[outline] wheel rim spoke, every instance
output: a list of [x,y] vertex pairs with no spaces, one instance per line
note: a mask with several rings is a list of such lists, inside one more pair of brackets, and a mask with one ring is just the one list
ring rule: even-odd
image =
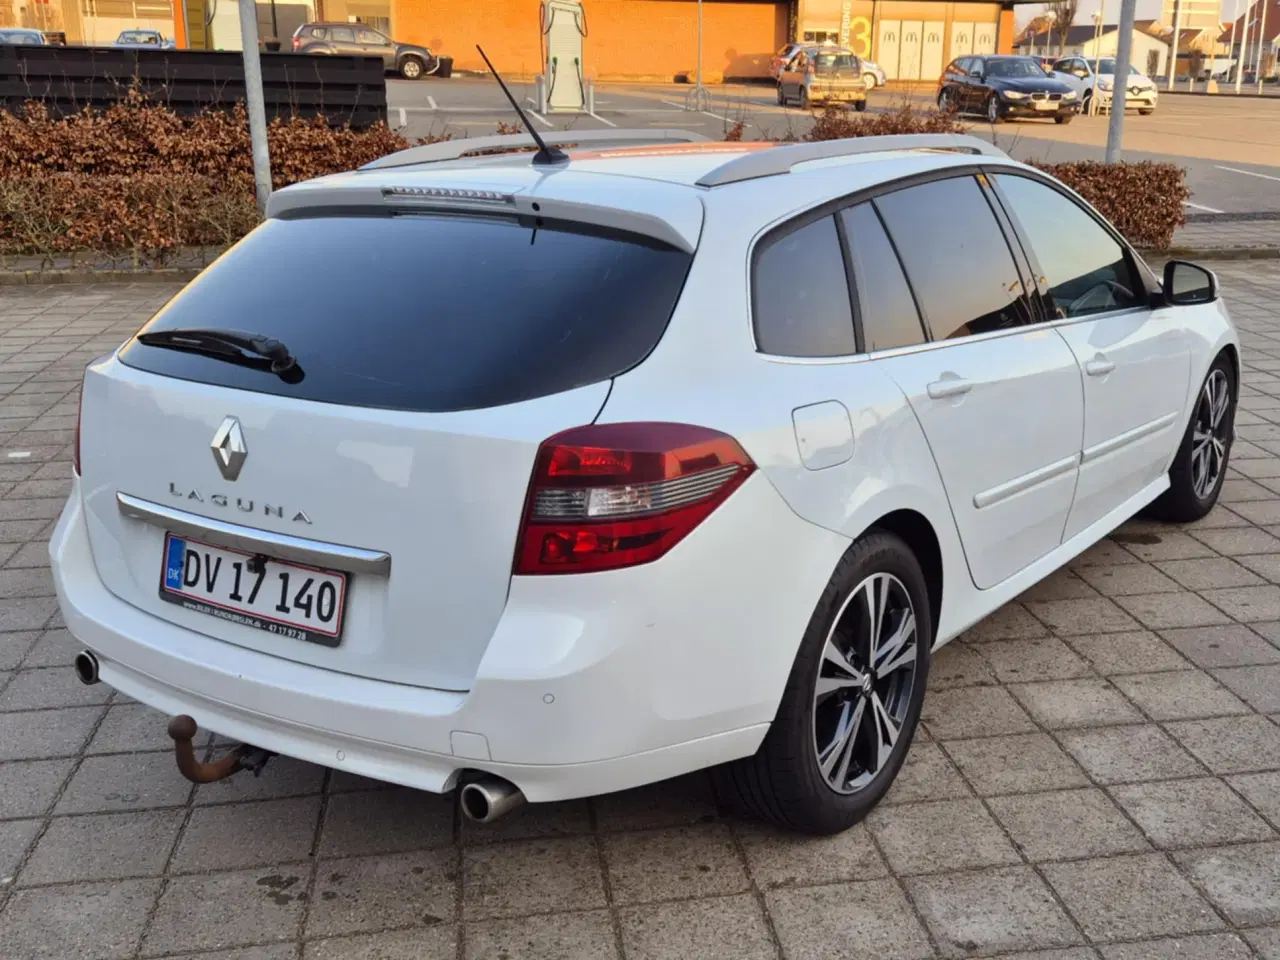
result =
[[909,610],[903,612],[897,627],[885,641],[878,652],[875,673],[881,679],[909,664],[914,662],[917,653],[915,638],[916,631],[914,614]]
[[864,586],[869,644],[866,655],[868,665],[876,662],[883,632],[885,614],[889,601],[890,581],[887,576],[877,575],[867,580]]
[[838,787],[843,784],[847,776],[857,733],[861,726],[866,706],[866,698],[859,698],[852,706],[851,710],[847,709],[841,719],[843,724],[836,738],[820,758],[820,763],[823,774],[829,782]]
[[879,695],[874,692],[870,695],[872,709],[873,727],[875,734],[876,758],[876,772],[883,768],[896,744],[900,732],[900,728],[889,715]]

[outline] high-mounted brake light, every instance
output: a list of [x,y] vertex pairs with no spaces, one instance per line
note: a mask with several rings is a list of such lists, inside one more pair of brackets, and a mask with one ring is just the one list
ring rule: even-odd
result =
[[527,575],[591,572],[634,566],[658,559],[680,542],[736,490],[756,467],[733,437],[707,428],[673,423],[622,423],[578,427],[552,437],[541,445],[533,472],[515,562],[515,573]]
[[81,424],[83,408],[83,387],[82,385],[81,397],[78,404],[77,411],[77,419],[75,429],[73,452],[73,468],[74,472],[77,477],[81,475]]
[[382,190],[384,198],[400,201],[458,201],[463,202],[513,204],[515,197],[511,194],[489,190],[434,187],[389,187]]

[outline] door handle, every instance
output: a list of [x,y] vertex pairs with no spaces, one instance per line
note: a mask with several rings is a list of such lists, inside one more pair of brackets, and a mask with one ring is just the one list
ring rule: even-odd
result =
[[1105,376],[1115,369],[1115,363],[1106,359],[1103,355],[1099,355],[1085,363],[1085,367],[1086,373],[1090,376]]
[[954,376],[950,376],[928,384],[927,391],[930,398],[939,399],[965,395],[971,390],[973,385],[971,381]]

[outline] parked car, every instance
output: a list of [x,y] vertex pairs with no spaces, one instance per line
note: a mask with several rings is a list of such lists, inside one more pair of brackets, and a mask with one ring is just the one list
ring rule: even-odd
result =
[[878,86],[884,86],[887,82],[887,76],[881,67],[877,64],[862,57],[861,61],[863,73],[862,78],[865,86],[870,90]]
[[868,89],[864,81],[862,61],[850,51],[829,47],[807,47],[800,50],[784,67],[779,77],[777,87],[777,101],[781,106],[794,102],[803,109],[821,103],[850,103],[858,111],[865,110]]
[[[1077,55],[1057,60],[1053,66],[1054,74],[1074,88],[1081,99],[1083,109],[1088,113],[1095,86],[1097,91],[1099,109],[1111,109],[1116,68],[1115,58],[1101,58],[1095,61]],[[1130,64],[1125,96],[1125,109],[1137,109],[1141,115],[1150,115],[1156,108],[1158,101],[1158,91],[1153,81]]]
[[[379,159],[360,170],[275,191],[265,221],[83,376],[71,492],[49,545],[61,617],[81,646],[77,675],[266,751],[435,792],[460,789],[464,814],[485,821],[518,804],[621,790],[712,765],[724,791],[745,810],[797,830],[832,834],[864,818],[897,776],[918,725],[933,651],[1076,557],[1140,510],[1180,523],[1203,518],[1216,503],[1228,469],[1240,371],[1240,344],[1210,270],[1171,260],[1159,280],[1119,233],[1070,188],[975,137],[933,136],[789,144],[653,143],[653,130],[548,133],[551,144],[579,144],[566,158],[508,152],[465,160],[467,150],[530,146],[531,137],[436,143]],[[432,263],[429,312],[413,278]],[[327,283],[297,283],[322,263]]]
[[1079,95],[1065,82],[1045,73],[1034,57],[1000,55],[961,57],[948,64],[938,82],[937,102],[940,109],[980,114],[993,124],[1009,117],[1031,117],[1051,119],[1060,124],[1069,123],[1079,109]]
[[398,43],[372,28],[358,23],[307,23],[298,28],[292,39],[293,52],[313,54],[381,56],[388,71],[397,73],[406,79],[415,80],[434,73],[439,67],[439,61],[428,48],[419,45]]
[[13,45],[47,45],[45,38],[39,30],[20,28],[5,28],[0,30],[0,44]]
[[777,80],[783,68],[805,45],[798,43],[789,43],[782,46],[777,53],[771,57],[770,66],[770,75]]
[[127,30],[120,33],[112,45],[116,47],[153,49],[175,49],[175,42],[171,39],[166,39],[159,31],[151,30]]

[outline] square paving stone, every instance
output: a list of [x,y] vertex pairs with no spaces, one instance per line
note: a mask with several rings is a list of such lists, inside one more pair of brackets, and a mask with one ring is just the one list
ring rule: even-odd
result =
[[1175,855],[1178,863],[1199,885],[1231,922],[1245,927],[1280,922],[1280,841],[1181,852]]
[[716,817],[716,808],[709,778],[704,772],[700,772],[624,791],[593,797],[591,802],[595,807],[599,829],[603,832],[676,826],[713,821]]
[[1059,947],[1081,942],[1080,935],[1044,884],[1028,866],[909,879],[905,882],[908,890],[945,957],[967,957],[974,953],[992,953],[1020,949]]
[[979,800],[954,800],[876,808],[866,821],[893,871],[900,875],[916,874],[1020,863],[1018,854]]
[[68,960],[75,957],[93,957],[97,960],[132,958],[160,884],[160,880],[127,880],[110,883],[79,884],[21,890],[14,893],[3,911],[3,942],[6,955],[24,960]]
[[1021,603],[1010,603],[1000,608],[966,631],[963,638],[966,642],[983,642],[997,640],[1015,639],[1047,635],[1048,630]]
[[1262,929],[1246,931],[1244,936],[1254,949],[1262,960],[1280,960],[1280,926]]
[[1260,585],[1264,580],[1231,558],[1217,557],[1163,562],[1156,566],[1183,587],[1192,590],[1199,590]]
[[990,665],[997,679],[1003,683],[1069,679],[1087,675],[1091,672],[1089,666],[1061,640],[1055,637],[1045,637],[987,643],[975,647]]
[[[0,670],[9,671],[16,670],[34,644],[39,633],[32,631],[0,633]],[[3,556],[4,547],[0,545],[0,557]]]
[[1053,601],[1029,604],[1030,611],[1060,636],[1126,631],[1135,629],[1137,625],[1131,617],[1111,600],[1101,598]]
[[1091,664],[1095,670],[1106,676],[1125,674],[1187,669],[1191,665],[1167,644],[1153,633],[1144,631],[1072,637],[1070,645]]
[[994,798],[988,802],[991,810],[1027,858],[1034,862],[1067,859],[1079,859],[1145,851],[1151,849],[1142,835],[1101,790],[1092,788]]
[[1177,592],[1180,585],[1149,564],[1141,563],[1086,567],[1079,570],[1079,576],[1105,597],[1114,597],[1132,594],[1145,594]]
[[88,757],[81,764],[56,806],[55,812],[61,814],[116,811],[181,805],[186,802],[193,786],[177,772],[172,755],[159,753],[144,753]]
[[1233,503],[1232,509],[1247,520],[1258,525],[1280,524],[1280,499],[1269,499],[1265,500]]
[[0,713],[0,761],[23,759],[40,759],[78,754],[103,711],[99,706],[48,711],[34,711],[14,713]]
[[985,796],[1057,789],[1084,785],[1089,782],[1079,768],[1050,737],[1042,733],[947,742],[946,751],[980,796]]
[[1229,688],[1256,710],[1269,713],[1280,712],[1280,663],[1262,666],[1246,666],[1221,669],[1214,671],[1215,678]]
[[1257,586],[1212,590],[1203,592],[1206,598],[1235,620],[1245,622],[1262,622],[1280,619],[1280,586],[1272,585]]
[[912,745],[904,763],[882,803],[887,805],[928,800],[952,799],[971,795],[971,791],[957,770],[938,745],[917,739]]
[[164,868],[183,820],[183,810],[158,811],[54,818],[41,839],[19,879],[25,885],[79,881],[109,880],[136,877],[158,876]]
[[1120,543],[1135,556],[1148,563],[1208,556],[1212,555],[1212,551],[1205,548],[1202,543],[1188,535],[1165,527],[1158,533],[1147,532],[1135,534],[1119,533],[1113,534],[1112,538]]
[[0,822],[0,888],[4,887],[13,877],[27,849],[40,831],[42,823],[37,820]]
[[403,788],[392,788],[341,794],[330,798],[324,819],[318,856],[330,857],[399,852],[448,845],[453,839],[453,799],[449,797]]
[[750,874],[761,888],[797,885],[807,885],[879,878],[887,875],[887,870],[863,823],[832,837],[810,837],[759,823],[734,823],[733,830],[745,853]]
[[318,795],[322,790],[326,771],[324,767],[289,757],[277,756],[272,758],[259,775],[234,776],[222,781],[198,786],[195,793],[194,803],[198,806],[240,801],[279,799],[297,796]]
[[[38,630],[46,626],[57,608],[56,598],[51,597],[7,599],[0,605],[0,632]],[[18,521],[24,525],[30,525],[31,529],[22,531],[23,536],[16,536],[18,530],[12,530],[6,535],[7,528],[12,528],[16,524],[0,522],[0,540],[26,539],[26,533],[37,537],[44,522]]]
[[1149,594],[1119,597],[1116,601],[1145,627],[1155,630],[1222,624],[1230,622],[1230,618],[1214,605],[1189,591],[1172,594]]
[[1220,780],[1211,778],[1118,786],[1112,789],[1112,795],[1156,845],[1167,848],[1270,839],[1275,836],[1274,831]]
[[1244,625],[1232,624],[1220,626],[1191,628],[1163,631],[1164,638],[1191,661],[1202,668],[1214,668],[1273,663],[1280,662],[1280,650]]
[[1037,721],[1051,729],[1108,725],[1137,722],[1143,719],[1141,714],[1115,689],[1106,680],[1087,678],[1083,679],[1014,685],[1008,688]]
[[409,926],[434,926],[452,921],[455,917],[458,883],[458,855],[454,850],[447,849],[386,856],[321,861],[306,926],[306,936],[312,937],[370,931]]
[[1137,943],[1108,945],[1100,948],[1104,960],[1206,960],[1248,960],[1252,956],[1246,943],[1237,934],[1221,933],[1150,940]]
[[465,915],[468,919],[483,919],[534,913],[605,907],[604,884],[595,840],[590,837],[549,840],[536,840],[467,848],[463,852],[463,892]]
[[707,960],[774,960],[777,954],[772,937],[756,900],[750,894],[622,909],[620,919],[624,949],[629,960],[687,960],[694,957]]
[[0,819],[41,816],[46,812],[75,763],[73,759],[16,761],[0,764]]
[[1067,569],[1061,569],[1025,591],[1019,598],[1019,602],[1036,602],[1097,597],[1097,592],[1075,572]]
[[[261,945],[207,953],[193,954],[169,955],[163,960],[296,960],[297,948],[293,943],[278,943],[270,945]],[[389,960],[389,958],[378,958],[378,960]]]
[[491,823],[481,824],[462,818],[460,822],[461,840],[464,845],[486,844],[517,840],[581,835],[591,832],[590,808],[587,799],[562,802],[527,804]]
[[1274,772],[1234,775],[1226,778],[1229,785],[1238,792],[1256,809],[1274,825],[1280,826],[1280,771]]
[[1122,563],[1140,563],[1139,558],[1112,539],[1104,539],[1088,549],[1069,563],[1069,569],[1078,574],[1085,568],[1093,566],[1099,566],[1114,565]]
[[1091,940],[1104,941],[1203,932],[1221,928],[1222,922],[1188,882],[1159,853],[1104,859],[1045,864],[1043,873]]
[[290,939],[295,936],[304,906],[310,867],[306,864],[292,864],[246,871],[178,877],[171,880],[161,898],[143,945],[146,955],[208,950]]
[[[466,928],[466,960],[605,960],[617,960],[619,954],[611,921],[607,911],[597,910],[584,912],[526,917],[512,920],[494,920],[468,924]],[[354,960],[347,954],[334,954],[331,960]],[[418,953],[405,953],[405,960],[421,960]],[[393,955],[386,960],[399,960],[398,955]],[[371,956],[368,960],[382,960]]]
[[750,884],[727,827],[718,823],[691,827],[669,828],[657,831],[608,835],[602,841],[614,901],[619,905],[682,897],[714,896],[745,891]]
[[[167,736],[165,715],[141,703],[120,703],[109,707],[86,752],[92,754],[124,752],[157,751],[172,752],[174,742]],[[243,777],[235,777],[230,780],[239,780]],[[197,735],[198,742],[204,734]]]
[[74,657],[81,647],[63,627],[44,631],[24,660],[23,666],[28,668],[39,667],[57,667],[70,668]]
[[1280,727],[1263,717],[1255,716],[1174,722],[1167,725],[1168,731],[1213,772],[1218,774],[1239,773],[1280,769]]
[[775,890],[766,894],[766,903],[787,960],[831,960],[834,956],[846,960],[921,960],[935,956],[927,936],[898,886],[890,880],[796,889]]
[[24,670],[16,674],[0,696],[0,711],[35,710],[39,709],[88,706],[105,703],[113,691],[105,683],[87,687],[78,681],[70,670],[59,668],[40,668]]
[[951,642],[936,652],[930,666],[928,685],[930,690],[937,690],[995,683],[996,679],[989,665],[977,651],[980,645]]
[[1266,581],[1273,583],[1280,583],[1280,554],[1260,554],[1235,557],[1236,561]]
[[1154,720],[1161,721],[1247,714],[1250,708],[1206,673],[1195,670],[1138,675],[1126,675],[1113,678],[1113,682],[1125,695]]
[[923,703],[922,720],[933,737],[944,740],[1034,731],[1035,727],[1033,722],[1004,688],[993,686],[981,686],[932,691],[927,694]]
[[320,812],[320,797],[219,805],[196,809],[191,815],[178,846],[171,869],[175,873],[184,873],[243,868],[305,859],[311,854]]

